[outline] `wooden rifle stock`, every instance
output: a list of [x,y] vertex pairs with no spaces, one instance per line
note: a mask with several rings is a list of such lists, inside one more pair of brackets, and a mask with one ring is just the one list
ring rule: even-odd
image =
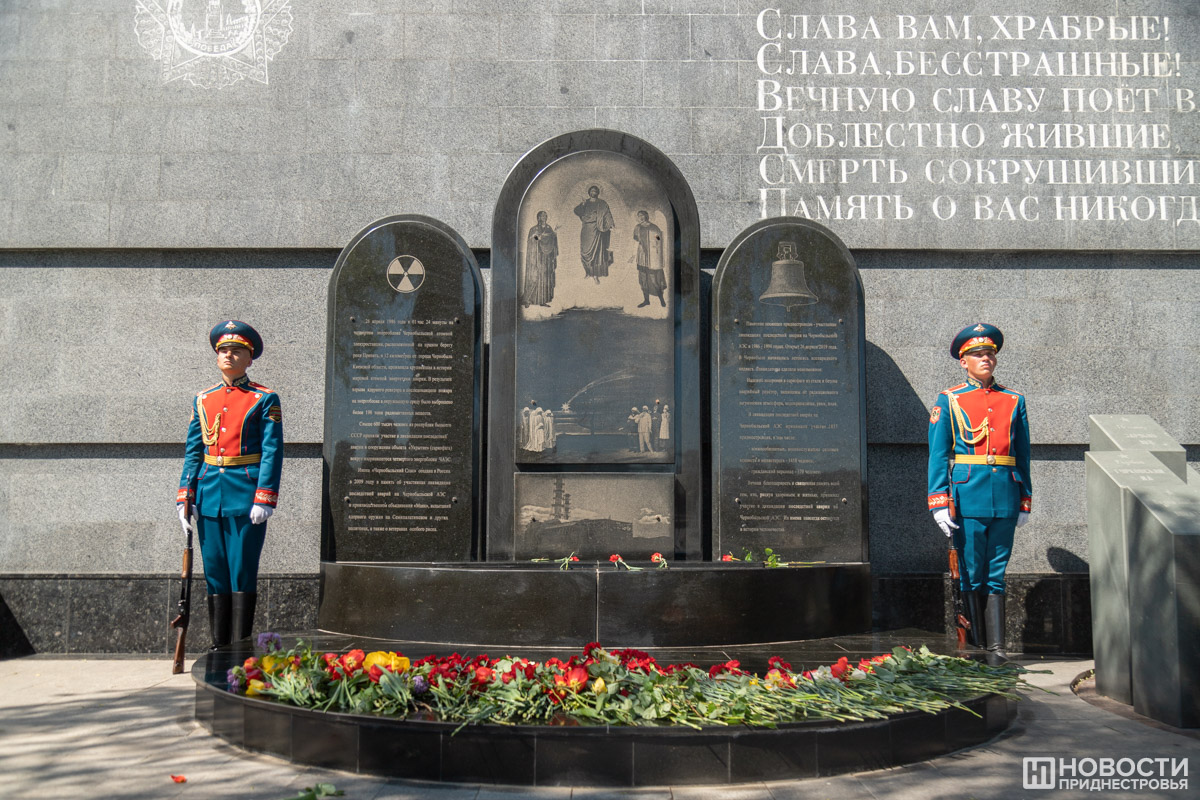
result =
[[960,648],[965,647],[967,631],[971,628],[971,623],[967,617],[963,604],[960,582],[960,575],[957,551],[951,543],[948,554],[952,596],[955,616],[957,641]]
[[[191,592],[191,582],[193,571],[193,547],[192,532],[190,528],[187,533],[187,537],[182,562],[182,581],[181,594],[177,604],[177,614],[171,623],[171,627],[175,630],[177,635],[173,659],[172,674],[182,674],[186,650],[186,636],[190,618]],[[189,503],[187,510],[190,512],[191,508]]]

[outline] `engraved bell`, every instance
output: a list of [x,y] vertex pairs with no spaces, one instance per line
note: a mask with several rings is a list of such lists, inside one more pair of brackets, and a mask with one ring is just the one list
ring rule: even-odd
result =
[[816,303],[818,299],[807,287],[804,276],[804,263],[799,259],[795,242],[781,241],[778,247],[777,259],[771,263],[771,271],[769,284],[765,292],[759,297],[759,301],[765,304],[779,305],[788,308]]

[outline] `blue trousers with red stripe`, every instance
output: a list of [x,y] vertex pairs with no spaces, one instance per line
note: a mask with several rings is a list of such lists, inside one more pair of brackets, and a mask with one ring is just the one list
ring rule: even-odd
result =
[[961,591],[985,591],[989,594],[1005,594],[1005,571],[1011,554],[1017,517],[995,518],[980,518],[964,517],[957,520],[961,527],[954,531],[954,544],[960,556]]
[[201,549],[207,588],[209,595],[237,592],[256,592],[259,561],[265,538],[266,523],[252,525],[248,515],[232,517],[208,517],[197,515],[196,528]]

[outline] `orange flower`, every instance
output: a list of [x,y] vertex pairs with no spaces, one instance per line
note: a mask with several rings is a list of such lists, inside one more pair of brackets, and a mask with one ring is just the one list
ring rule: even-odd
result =
[[341,656],[339,662],[345,670],[347,675],[352,674],[362,669],[365,654],[363,650],[359,649],[354,649]]
[[564,688],[572,692],[577,692],[584,686],[586,686],[589,677],[586,668],[578,665],[567,670],[565,674],[558,674],[553,677],[557,688]]
[[187,778],[182,775],[170,775],[171,779],[176,783],[187,783]]

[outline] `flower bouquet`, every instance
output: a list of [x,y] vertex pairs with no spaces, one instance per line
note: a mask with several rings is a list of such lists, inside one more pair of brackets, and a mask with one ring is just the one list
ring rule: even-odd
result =
[[768,660],[769,670],[761,677],[743,670],[736,659],[704,669],[692,663],[661,665],[647,653],[633,649],[606,649],[594,641],[565,661],[555,657],[542,662],[511,656],[426,656],[414,661],[398,652],[351,650],[345,653],[318,653],[302,640],[285,652],[277,634],[261,634],[258,643],[262,652],[229,671],[228,690],[315,710],[389,715],[464,724],[556,724],[714,726],[743,725],[774,727],[780,724],[810,720],[858,721],[913,710],[935,713],[950,707],[965,708],[964,700],[991,693],[1013,697],[1027,685],[1021,675],[1026,671],[1012,662],[997,666],[936,654],[924,647],[914,650],[903,648],[854,663],[845,657],[833,664],[799,672],[777,656]]

